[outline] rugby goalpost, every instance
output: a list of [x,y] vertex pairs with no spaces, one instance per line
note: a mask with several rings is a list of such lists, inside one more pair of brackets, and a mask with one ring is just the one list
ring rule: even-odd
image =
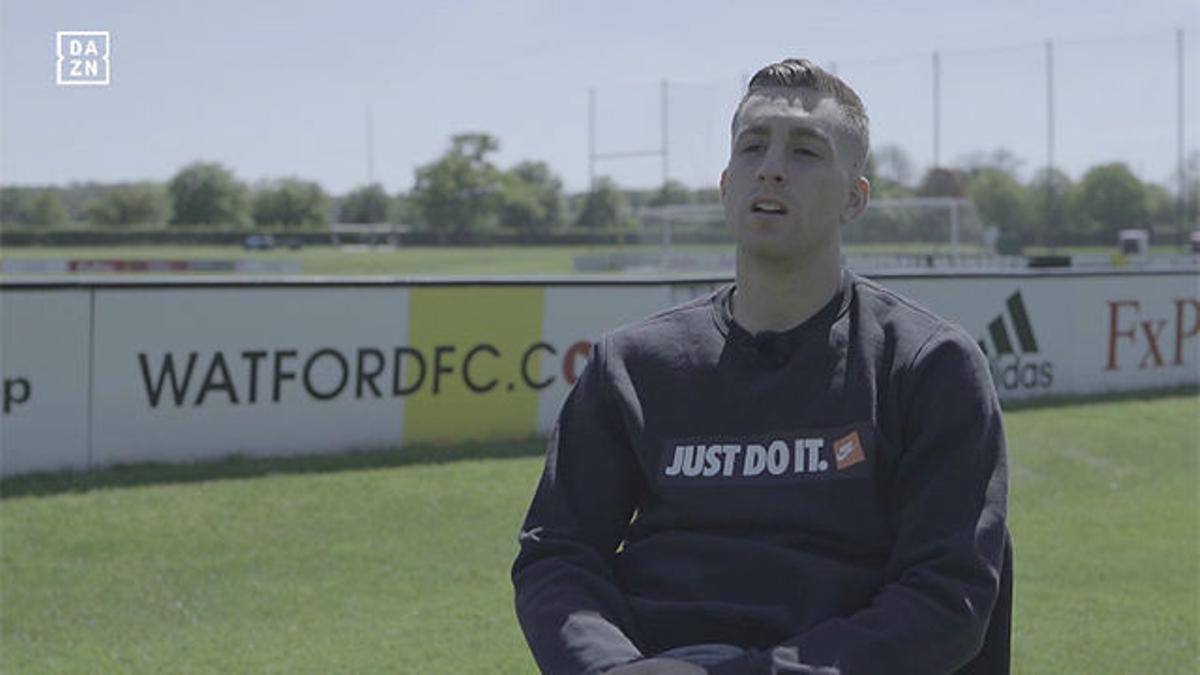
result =
[[[959,257],[964,241],[990,249],[994,244],[994,238],[981,228],[973,202],[967,198],[945,197],[872,198],[866,213],[856,222],[861,227],[870,227],[872,214],[886,211],[907,213],[918,222],[911,228],[928,236],[897,241],[893,238],[889,243],[927,243],[937,247],[945,246],[950,257]],[[720,203],[643,207],[634,213],[644,235],[659,230],[660,248],[664,254],[672,253],[674,229],[678,228],[693,231],[699,228],[724,226],[724,211]],[[853,237],[852,243],[872,243],[872,233],[868,230]],[[964,221],[970,221],[969,233],[964,231]],[[947,224],[942,235],[942,221]]]

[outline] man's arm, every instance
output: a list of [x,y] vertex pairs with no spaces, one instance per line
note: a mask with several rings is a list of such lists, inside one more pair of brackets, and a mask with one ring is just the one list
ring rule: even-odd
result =
[[[886,571],[886,582],[867,607],[849,616],[830,619],[780,645],[797,648],[799,661],[806,666],[833,666],[843,675],[933,674],[954,672],[979,652],[998,591],[1006,534],[1006,450],[1000,410],[986,360],[968,335],[945,324],[918,350],[902,384],[904,444],[885,497],[895,541]],[[769,673],[771,654],[754,651],[708,669],[712,674]]]
[[548,445],[545,468],[519,537],[520,551],[512,569],[517,617],[541,671],[555,674],[596,673],[642,657],[632,640],[633,620],[626,600],[612,574],[615,553],[624,536],[637,502],[637,492],[643,479],[627,437],[623,417],[612,400],[606,368],[606,344],[603,340],[594,348],[592,358],[567,398]]

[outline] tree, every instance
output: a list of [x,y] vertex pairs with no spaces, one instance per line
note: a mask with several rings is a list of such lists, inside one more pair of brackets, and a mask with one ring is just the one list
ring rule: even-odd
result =
[[25,224],[25,194],[23,190],[17,188],[7,187],[0,189],[0,225],[6,225]]
[[1151,183],[1144,183],[1146,199],[1148,221],[1165,231],[1172,230],[1177,222],[1178,210],[1177,201],[1174,195],[1163,186]]
[[619,229],[628,222],[627,205],[626,198],[611,179],[604,177],[597,179],[593,189],[586,194],[585,200],[577,221],[577,225],[584,228],[599,230],[614,230]]
[[69,218],[56,191],[52,189],[39,190],[31,196],[25,208],[27,221],[31,225],[56,226],[65,224]]
[[1068,200],[1073,184],[1069,176],[1058,169],[1044,168],[1036,172],[1028,184],[1026,189],[1032,221],[1032,239],[1043,244],[1058,244],[1062,240],[1067,223],[1070,217],[1068,213]]
[[249,223],[249,208],[246,189],[244,185],[235,179],[232,173],[219,164],[197,162],[183,168],[171,180],[168,185],[173,213],[172,224],[181,225],[226,225],[243,226]]
[[962,173],[957,170],[934,167],[927,171],[917,191],[918,196],[927,197],[962,197],[966,195]]
[[[945,238],[951,227],[951,214],[948,210],[940,209],[934,212],[918,212],[910,210],[876,209],[865,214],[862,226],[849,229],[848,233],[859,232],[863,233],[872,232],[872,240],[901,242],[926,241]],[[966,196],[966,179],[960,171],[953,169],[934,167],[927,170],[916,190],[916,197],[938,197],[961,198]]]
[[502,227],[520,232],[528,232],[545,231],[546,219],[545,209],[539,200],[535,186],[513,173],[506,172],[501,174],[499,198],[497,203],[499,223]]
[[253,219],[257,226],[278,225],[288,227],[319,227],[328,224],[329,198],[319,184],[294,178],[286,178],[264,184],[255,192],[253,202]]
[[487,159],[488,154],[499,149],[498,141],[489,135],[482,133],[468,133],[452,136],[450,148],[440,159],[417,168],[414,187],[410,195],[415,211],[426,225],[440,234],[477,231],[487,225],[501,190],[501,174]]
[[957,162],[958,166],[969,175],[974,175],[990,169],[999,171],[1016,177],[1024,161],[1011,151],[1005,148],[997,148],[991,151],[980,151],[967,154]]
[[912,192],[910,186],[915,174],[913,161],[907,152],[901,146],[893,144],[884,144],[871,151],[864,172],[872,184],[872,193],[881,197],[896,197],[911,196]]
[[389,202],[389,222],[398,223],[414,223],[420,218],[410,194],[398,193]]
[[1200,227],[1200,150],[1193,150],[1188,153],[1182,170],[1183,174],[1182,196],[1180,192],[1180,168],[1176,168],[1171,177],[1169,184],[1173,190],[1176,203],[1176,214],[1174,222],[1178,223],[1181,217],[1185,229],[1191,230]]
[[672,205],[684,205],[693,203],[693,194],[681,183],[672,179],[668,179],[651,197],[648,202],[648,206],[654,207]]
[[1,188],[0,193],[0,224],[13,225],[58,226],[64,224],[70,219],[56,189],[18,188]]
[[546,163],[538,161],[523,161],[506,171],[501,182],[499,219],[501,226],[519,231],[534,232],[548,232],[561,226],[563,217],[562,182],[551,170]]
[[121,226],[155,224],[160,225],[167,223],[170,213],[170,204],[166,189],[161,184],[147,183],[119,185],[104,194],[91,200],[84,208],[84,215],[91,223],[102,226]]
[[1029,241],[1033,232],[1030,205],[1024,188],[1011,174],[998,169],[990,168],[982,170],[971,179],[968,188],[968,194],[985,223],[998,228],[1002,236],[1013,237],[1022,242]]
[[86,221],[85,208],[90,202],[103,196],[120,184],[105,184],[94,182],[72,182],[63,187],[55,187],[54,189],[66,210],[70,220]]
[[338,221],[346,223],[382,223],[388,221],[389,209],[389,198],[383,187],[378,182],[358,188],[351,192],[343,201],[339,210]]
[[451,139],[451,154],[467,157],[476,162],[485,162],[487,154],[499,151],[499,140],[484,132],[468,132],[455,135]]
[[1123,162],[1115,162],[1092,167],[1083,177],[1074,192],[1073,199],[1078,210],[1074,224],[1077,232],[1095,242],[1115,242],[1118,231],[1122,229],[1146,227],[1149,214],[1145,190],[1142,183]]

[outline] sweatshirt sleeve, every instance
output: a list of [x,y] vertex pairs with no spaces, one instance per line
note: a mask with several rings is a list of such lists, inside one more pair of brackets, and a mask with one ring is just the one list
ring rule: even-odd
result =
[[634,510],[640,477],[638,466],[607,383],[605,340],[595,345],[592,358],[568,395],[548,444],[545,466],[519,537],[520,549],[512,570],[517,617],[540,670],[557,675],[598,672],[643,657],[632,641],[633,620],[628,605],[613,575],[613,562]]
[[[827,620],[773,649],[775,657],[788,652],[804,667],[834,667],[840,675],[932,674],[956,672],[980,650],[998,594],[1006,540],[1006,451],[1000,408],[986,359],[968,335],[945,323],[919,348],[900,386],[903,417],[903,445],[888,484],[883,488],[895,543],[885,571],[885,582],[868,607],[850,615]],[[708,669],[715,674],[771,673],[772,652],[751,652]]]

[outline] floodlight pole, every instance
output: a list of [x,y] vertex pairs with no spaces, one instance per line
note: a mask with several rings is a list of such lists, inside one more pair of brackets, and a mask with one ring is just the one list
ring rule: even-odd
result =
[[[662,190],[666,189],[669,173],[668,135],[669,125],[668,105],[669,93],[669,85],[665,78],[661,83],[661,141],[662,163]],[[663,257],[669,257],[671,245],[671,233],[672,223],[668,218],[663,227]]]
[[595,87],[589,88],[588,107],[588,191],[594,190],[595,182],[595,120],[596,92]]
[[952,258],[957,258],[958,254],[959,232],[959,206],[957,201],[951,203],[950,223],[951,227],[950,238],[950,253]]
[[662,183],[664,187],[667,183],[669,172],[668,137],[669,120],[668,111],[668,98],[669,86],[667,80],[663,79],[661,83],[661,142],[662,164]]
[[940,165],[940,58],[939,53],[935,50],[932,55],[933,95],[933,167],[937,169]]
[[1057,225],[1053,210],[1055,198],[1053,176],[1054,162],[1055,125],[1054,102],[1054,71],[1053,42],[1048,39],[1045,44],[1045,60],[1047,89],[1046,93],[1047,105],[1047,151],[1046,188],[1046,216],[1051,222],[1045,223],[1050,231],[1050,245],[1051,255],[1054,254],[1057,241]]
[[1180,27],[1176,32],[1177,60],[1177,136],[1178,178],[1179,188],[1178,193],[1177,246],[1183,252],[1185,241],[1184,236],[1186,211],[1185,206],[1185,197],[1187,185],[1187,175],[1185,160],[1184,118],[1185,112],[1184,87],[1184,30]]
[[366,112],[366,145],[367,173],[367,181],[369,185],[374,183],[373,119],[371,106],[368,104]]

